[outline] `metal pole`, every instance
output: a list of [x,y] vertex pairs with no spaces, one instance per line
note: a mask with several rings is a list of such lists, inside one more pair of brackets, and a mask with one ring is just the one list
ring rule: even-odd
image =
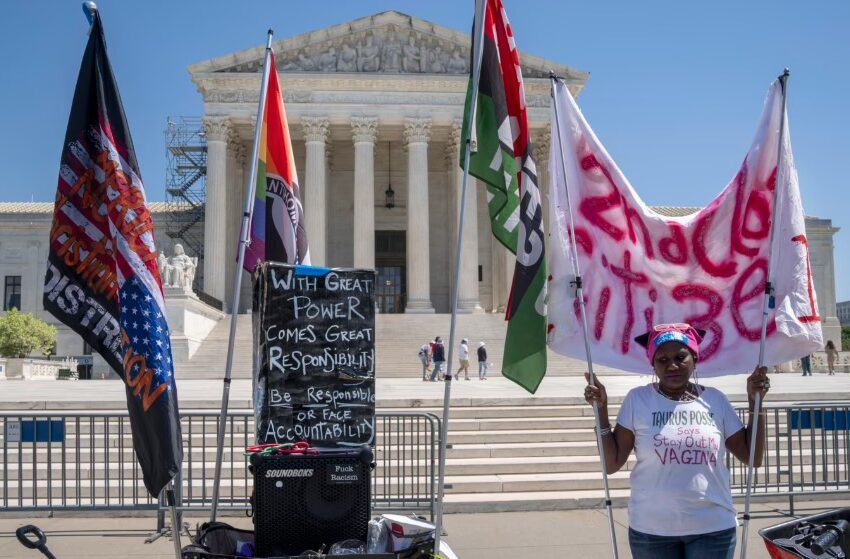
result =
[[486,0],[476,0],[474,22],[475,38],[472,66],[472,89],[470,103],[469,116],[465,133],[466,141],[464,148],[464,172],[462,181],[457,244],[452,292],[452,301],[449,342],[444,390],[443,410],[441,424],[439,461],[438,466],[438,495],[436,506],[434,556],[439,557],[440,543],[443,526],[443,503],[445,492],[444,482],[452,377],[451,371],[456,327],[459,277],[461,264],[466,196],[468,182],[470,154],[472,148],[471,141],[477,107],[481,64],[483,52],[484,22]]
[[[774,288],[771,280],[774,267],[774,252],[773,248],[775,233],[775,224],[781,200],[782,190],[779,185],[782,168],[782,156],[785,138],[786,102],[787,98],[786,91],[790,71],[786,68],[778,78],[782,93],[782,105],[781,109],[776,177],[775,194],[770,225],[768,267],[767,266],[759,351],[758,367],[763,367],[766,345],[766,334],[769,309],[776,307],[773,295]],[[755,451],[758,438],[758,428],[761,403],[761,394],[757,391],[755,399],[746,483],[745,504],[742,529],[741,559],[746,559],[747,554],[748,534],[750,515],[750,503],[754,473],[754,465]]]
[[[592,384],[596,386],[596,378],[593,368],[585,305],[582,290],[582,284],[575,238],[573,217],[564,156],[557,99],[555,91],[560,79],[556,75],[550,73],[552,99],[555,115],[556,129],[562,170],[564,177],[570,235],[570,257],[576,276],[574,283],[576,288],[576,294],[579,304],[588,370]],[[602,468],[602,477],[605,495],[605,504],[607,511],[613,558],[618,559],[618,553],[608,478],[606,460],[600,429],[600,414],[598,404],[593,404],[596,440]]]
[[171,529],[172,535],[172,539],[174,546],[176,559],[182,559],[182,550],[181,537],[180,535],[182,528],[180,521],[180,517],[177,511],[177,507],[174,490],[173,482],[169,482],[166,491],[167,504],[171,512],[171,520],[172,524]]
[[234,348],[238,310],[238,303],[246,248],[250,240],[250,226],[256,187],[258,153],[264,115],[266,97],[270,70],[271,46],[273,35],[273,30],[269,28],[266,48],[251,160],[251,168],[248,179],[246,199],[243,213],[238,251],[238,257],[231,301],[236,305],[231,316],[225,374],[223,381],[223,390],[221,410],[218,425],[216,462],[210,521],[215,523],[220,492],[221,469],[223,454],[223,442],[227,417],[231,379]]

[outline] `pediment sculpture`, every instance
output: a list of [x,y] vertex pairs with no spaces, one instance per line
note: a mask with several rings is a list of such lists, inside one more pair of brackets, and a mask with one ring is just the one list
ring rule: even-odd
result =
[[412,30],[399,30],[394,26],[384,29],[374,29],[364,33],[354,34],[313,45],[308,45],[294,51],[281,53],[277,66],[280,71],[335,72],[469,74],[469,49],[436,37],[431,37]]

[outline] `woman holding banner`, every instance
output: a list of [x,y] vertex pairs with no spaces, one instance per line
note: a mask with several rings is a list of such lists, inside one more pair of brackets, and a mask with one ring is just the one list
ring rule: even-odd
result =
[[[606,388],[598,381],[585,389],[585,401],[599,406],[601,436],[608,473],[618,472],[634,449],[637,461],[630,476],[631,494],[629,505],[629,541],[633,559],[732,558],[735,550],[737,518],[732,502],[729,473],[725,465],[725,451],[730,452],[743,463],[748,463],[756,394],[760,393],[763,400],[770,386],[765,367],[758,368],[746,379],[750,413],[748,427],[743,425],[725,395],[716,389],[699,385],[695,375],[703,333],[686,324],[663,324],[634,340],[644,346],[657,379],[648,385],[632,389],[625,397],[613,429],[609,421]],[[755,465],[761,465],[764,447],[764,421],[762,417],[758,424]]]

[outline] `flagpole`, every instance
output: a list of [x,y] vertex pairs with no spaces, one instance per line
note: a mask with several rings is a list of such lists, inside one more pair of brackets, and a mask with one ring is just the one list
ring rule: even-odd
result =
[[[583,297],[582,286],[574,228],[573,215],[570,198],[565,160],[564,156],[557,99],[555,93],[556,84],[561,78],[550,72],[552,102],[555,113],[556,130],[566,193],[567,210],[569,218],[570,244],[570,258],[576,274],[574,282],[581,318],[588,371],[590,375],[590,382],[595,386],[597,382],[593,367],[585,305]],[[596,440],[602,468],[602,475],[613,556],[615,559],[619,557],[618,553],[608,478],[606,461],[601,432],[599,404],[593,403]]]
[[[782,190],[779,186],[779,181],[782,169],[782,158],[785,134],[787,95],[787,81],[791,72],[785,67],[783,74],[778,77],[782,93],[779,139],[777,150],[777,163],[775,185],[774,189],[775,195],[770,225],[768,266],[767,266],[759,351],[758,368],[763,367],[766,347],[766,340],[769,310],[775,308],[774,287],[771,280],[774,269],[774,244],[776,219],[781,201]],[[756,447],[758,440],[758,431],[761,403],[761,393],[756,391],[752,422],[752,426],[747,473],[745,501],[742,530],[741,559],[746,559],[747,554],[748,532],[750,517],[750,504],[754,472],[754,464]]]
[[445,492],[444,482],[452,376],[453,351],[455,342],[457,309],[459,292],[459,280],[462,257],[463,234],[465,221],[465,210],[469,171],[470,156],[472,149],[472,133],[477,107],[481,64],[483,53],[484,23],[486,0],[475,0],[474,29],[475,33],[472,66],[472,86],[469,115],[464,136],[466,140],[464,147],[463,175],[459,211],[459,216],[452,296],[448,357],[444,387],[444,396],[442,418],[440,425],[440,447],[438,471],[438,494],[436,504],[434,556],[439,557],[443,523],[443,503]]
[[267,37],[260,93],[251,159],[251,166],[248,178],[247,191],[240,232],[237,263],[231,301],[233,306],[230,325],[221,410],[218,426],[216,462],[210,521],[215,523],[220,492],[221,469],[223,454],[223,442],[228,409],[239,299],[246,249],[250,239],[250,226],[253,209],[256,187],[258,154],[263,122],[270,70],[271,45],[274,31],[269,28]]
[[175,550],[176,559],[182,559],[182,552],[181,535],[182,527],[180,517],[177,510],[174,487],[173,481],[168,484],[165,490],[167,504],[170,510],[172,525],[172,539]]

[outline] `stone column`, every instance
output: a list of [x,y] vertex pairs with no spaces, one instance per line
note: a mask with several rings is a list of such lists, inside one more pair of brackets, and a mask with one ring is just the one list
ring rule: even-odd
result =
[[430,294],[430,248],[429,225],[428,174],[428,145],[431,122],[429,118],[406,118],[404,126],[404,137],[408,150],[408,191],[407,214],[407,295],[406,313],[430,313],[434,312]]
[[232,128],[227,132],[226,175],[226,204],[225,208],[226,216],[224,262],[224,312],[238,314],[238,301],[233,301],[233,288],[237,263],[236,259],[241,222],[242,212],[244,205],[243,189],[238,170],[238,157],[242,144],[236,132]]
[[513,273],[515,265],[515,256],[509,251],[494,237],[492,237],[492,265],[491,269],[492,273],[493,307],[492,312],[504,313],[509,295],[513,277]]
[[813,285],[816,294],[824,341],[831,340],[840,348],[841,328],[837,315],[834,266],[834,250],[833,237],[840,229],[832,226],[832,220],[811,217],[807,217],[805,223]]
[[326,117],[314,116],[304,116],[301,120],[305,139],[306,157],[306,173],[303,189],[307,238],[310,250],[311,264],[324,267],[327,263],[326,180],[326,145],[329,129],[329,122]]
[[[462,243],[460,272],[458,288],[458,312],[470,313],[482,311],[479,300],[478,266],[479,262],[478,243],[477,202],[478,183],[474,177],[468,176],[466,203],[464,209],[464,229]],[[453,258],[450,269],[454,274],[454,260],[456,251],[459,226],[461,201],[464,172],[460,165],[460,143],[462,122],[458,119],[453,125],[448,146],[448,160],[451,167],[451,189],[455,194],[454,210],[452,216],[456,225],[453,230],[452,241],[452,250]]]
[[39,278],[38,275],[40,260],[40,249],[41,241],[37,240],[29,240],[27,243],[27,276],[23,277],[21,283],[21,311],[31,313],[37,315],[40,309],[40,304],[44,280],[43,276]]
[[374,151],[374,146],[377,134],[377,118],[371,117],[352,117],[351,122],[355,152],[354,177],[353,262],[355,268],[375,268],[375,226]]
[[204,117],[204,128],[207,139],[207,163],[204,241],[204,292],[225,303],[226,279],[225,281],[227,192],[227,140],[232,127],[229,119],[217,117]]
[[[241,230],[246,198],[248,192],[247,188],[248,172],[246,166],[250,158],[250,149],[240,142],[234,161],[236,165],[235,175],[236,179],[234,190],[237,194],[235,205],[230,211],[237,215],[235,223],[236,243],[234,254],[238,254],[238,244],[241,239]],[[253,290],[250,273],[242,270],[241,291],[239,295],[239,303],[236,312],[243,313],[251,311]]]
[[533,144],[536,168],[538,177],[538,186],[540,191],[541,207],[543,215],[544,237],[544,243],[546,254],[548,254],[550,244],[549,243],[551,232],[550,228],[549,187],[549,175],[548,168],[551,140],[551,135],[548,126],[538,132]]

